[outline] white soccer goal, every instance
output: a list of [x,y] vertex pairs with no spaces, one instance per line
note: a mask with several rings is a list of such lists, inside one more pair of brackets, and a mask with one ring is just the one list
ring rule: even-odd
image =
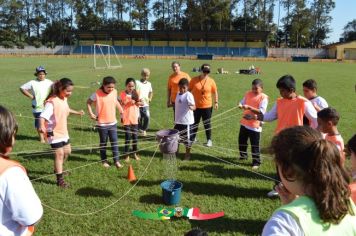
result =
[[94,68],[97,69],[111,69],[122,68],[122,65],[120,60],[116,52],[114,47],[110,45],[100,44],[95,44],[93,45],[94,63]]

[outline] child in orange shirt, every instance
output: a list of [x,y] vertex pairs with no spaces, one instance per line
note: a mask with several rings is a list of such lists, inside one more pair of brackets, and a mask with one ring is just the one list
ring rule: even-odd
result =
[[329,108],[325,108],[317,113],[318,118],[317,119],[318,123],[318,127],[320,131],[326,134],[325,139],[335,144],[340,152],[341,160],[341,164],[343,165],[345,160],[344,149],[344,141],[339,132],[338,133],[337,125],[340,117],[338,113],[334,108],[328,107]]
[[[87,106],[89,115],[92,119],[97,121],[97,125],[100,141],[100,155],[102,163],[105,168],[109,168],[110,166],[107,160],[106,151],[106,146],[108,138],[110,139],[112,150],[114,163],[117,168],[123,168],[119,161],[119,151],[117,137],[117,130],[116,107],[122,115],[123,110],[118,100],[117,90],[115,88],[116,81],[112,76],[108,76],[103,79],[102,86],[94,93],[90,97],[87,101]],[[96,116],[93,112],[91,107],[95,103],[96,111]]]
[[128,162],[130,158],[129,155],[129,146],[132,139],[132,150],[135,160],[140,160],[137,154],[137,147],[138,137],[137,139],[138,129],[139,106],[144,104],[139,99],[139,95],[135,88],[136,84],[134,78],[128,78],[125,83],[126,86],[126,90],[120,93],[119,101],[123,107],[123,113],[122,122],[124,126],[125,134],[125,146],[124,151],[126,155],[125,158],[125,162]]
[[49,143],[51,147],[54,151],[55,158],[54,163],[54,169],[56,174],[57,180],[57,185],[62,188],[65,188],[69,186],[64,180],[63,175],[63,165],[66,160],[71,152],[71,146],[69,141],[69,137],[67,125],[67,118],[69,114],[84,115],[84,110],[76,111],[71,109],[67,103],[67,99],[71,96],[74,86],[73,82],[67,78],[63,78],[60,80],[55,82],[49,97],[46,101],[44,110],[40,116],[40,128],[41,132],[47,134],[47,138]]
[[[248,120],[243,117],[240,122],[241,126],[240,127],[239,136],[238,140],[240,153],[240,160],[244,160],[248,158],[247,151],[247,142],[250,138],[252,157],[252,169],[257,170],[261,164],[260,153],[260,138],[262,130],[261,121],[257,120]],[[263,93],[263,83],[261,79],[256,79],[252,81],[252,87],[250,91],[246,92],[244,97],[239,104],[239,108],[244,110],[244,116],[248,114],[252,115],[262,113],[263,115],[266,111],[268,103],[268,96]]]

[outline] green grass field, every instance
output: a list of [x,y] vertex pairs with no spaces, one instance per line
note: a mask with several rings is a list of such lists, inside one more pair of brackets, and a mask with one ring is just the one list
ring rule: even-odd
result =
[[[298,91],[302,91],[302,81],[312,78],[318,82],[320,95],[339,111],[341,118],[338,129],[346,142],[356,132],[355,105],[355,78],[356,64],[332,63],[250,62],[234,61],[210,61],[214,72],[219,66],[231,72],[227,75],[210,74],[217,82],[220,98],[219,110],[214,112],[212,121],[213,147],[208,149],[199,144],[192,147],[192,161],[184,162],[179,155],[177,179],[184,184],[180,206],[187,207],[199,207],[203,213],[225,211],[225,216],[216,220],[204,221],[191,221],[183,218],[167,221],[156,221],[139,219],[131,215],[132,210],[155,212],[156,208],[162,206],[160,183],[164,180],[164,163],[160,152],[155,153],[157,146],[154,135],[157,130],[173,127],[173,117],[171,109],[166,109],[166,85],[168,76],[171,72],[170,64],[172,60],[136,59],[122,60],[123,68],[115,70],[92,70],[92,58],[82,58],[13,57],[0,59],[0,104],[10,109],[16,116],[19,127],[12,158],[21,162],[28,170],[29,176],[44,205],[44,215],[37,227],[37,235],[180,235],[194,227],[200,227],[212,235],[259,235],[266,221],[280,204],[278,199],[270,199],[265,196],[273,185],[273,181],[249,171],[251,160],[244,162],[238,162],[237,139],[241,110],[232,109],[250,87],[252,80],[259,76],[264,82],[265,92],[270,98],[269,109],[279,95],[274,83],[284,74],[292,74],[297,81]],[[154,90],[154,97],[151,106],[151,123],[148,137],[139,141],[141,162],[131,161],[137,177],[141,179],[135,187],[127,181],[127,164],[120,172],[113,167],[105,169],[99,164],[98,141],[98,134],[92,130],[93,123],[87,115],[82,118],[75,116],[69,118],[69,130],[73,151],[64,168],[71,170],[72,174],[66,178],[72,187],[65,190],[56,187],[53,172],[53,157],[48,144],[39,144],[33,125],[30,101],[19,92],[19,86],[33,78],[34,67],[42,64],[47,70],[49,79],[56,80],[65,77],[71,78],[77,86],[68,102],[73,109],[86,109],[86,100],[97,88],[93,83],[108,75],[114,76],[118,80],[117,89],[122,91],[126,77],[139,78],[141,67],[151,68],[151,80]],[[258,172],[264,175],[273,177],[274,167],[271,156],[264,151],[264,162]],[[268,148],[276,122],[265,124],[262,136],[262,148]],[[257,76],[237,75],[236,70],[246,68],[252,64],[262,68],[263,73]],[[189,71],[201,65],[204,61],[188,60],[181,60],[181,69],[193,76],[198,74]],[[124,136],[121,130],[119,134],[120,153],[123,151]],[[205,141],[205,132],[200,132],[197,139],[201,142]]]

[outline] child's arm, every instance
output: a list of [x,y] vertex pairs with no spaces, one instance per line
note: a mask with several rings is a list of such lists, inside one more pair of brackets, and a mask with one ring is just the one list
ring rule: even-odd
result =
[[193,103],[193,105],[188,105],[189,109],[194,111],[195,109],[196,111],[196,107]]
[[70,109],[70,114],[73,114],[82,116],[86,113],[82,110],[76,111],[77,110]]
[[152,100],[153,96],[153,92],[151,92],[153,91],[149,92],[148,96],[149,102],[148,100],[149,104]]
[[123,111],[123,109],[119,101],[117,99],[116,104],[116,106],[119,111],[119,112],[122,117]]
[[40,129],[39,127],[40,132],[46,134],[46,125],[48,121],[42,117],[40,117]]
[[31,94],[28,90],[20,88],[21,93],[24,94],[24,95],[32,100],[34,99],[34,95]]
[[97,118],[97,116],[93,113],[91,105],[92,105],[93,101],[89,98],[87,101],[87,107],[88,113],[91,119],[96,120]]

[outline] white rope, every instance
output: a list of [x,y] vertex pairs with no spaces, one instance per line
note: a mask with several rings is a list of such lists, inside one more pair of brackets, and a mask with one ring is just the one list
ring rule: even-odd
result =
[[140,181],[142,178],[146,173],[148,169],[151,164],[154,157],[158,149],[159,145],[157,145],[156,149],[151,158],[150,159],[149,163],[147,165],[142,174],[138,179],[134,185],[130,188],[119,198],[110,204],[98,210],[90,212],[84,213],[72,213],[60,210],[43,203],[41,204],[44,206],[55,212],[70,216],[86,216],[93,215],[105,210],[110,207],[116,204],[122,199],[129,194]]

